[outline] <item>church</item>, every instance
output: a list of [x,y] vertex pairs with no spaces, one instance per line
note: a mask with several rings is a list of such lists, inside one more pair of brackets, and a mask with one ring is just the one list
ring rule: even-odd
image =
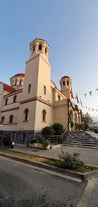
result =
[[70,77],[65,75],[66,76],[61,77],[60,82],[60,91],[56,85],[51,79],[51,66],[48,59],[49,51],[50,47],[48,43],[44,40],[39,38],[35,38],[30,44],[30,56],[26,63],[25,73],[20,73],[13,75],[10,79],[10,85],[0,81],[0,119],[2,122],[2,130],[5,132],[10,132],[11,135],[17,142],[22,143],[26,142],[29,139],[33,137],[36,133],[40,132],[42,128],[53,125],[55,123],[59,123],[63,125],[65,129],[71,130],[75,130],[75,127],[71,128],[71,123],[76,124],[76,123],[81,124],[81,112],[75,104],[74,99],[72,88],[72,81]]

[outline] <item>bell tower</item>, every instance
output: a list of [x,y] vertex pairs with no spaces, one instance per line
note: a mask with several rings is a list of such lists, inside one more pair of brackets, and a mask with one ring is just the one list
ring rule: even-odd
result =
[[[49,46],[47,42],[46,41],[42,39],[37,38],[31,42],[30,45],[30,57],[28,61],[26,63],[25,77],[24,82],[23,95],[23,99],[24,99],[43,96],[43,91],[44,85],[47,89],[47,93],[45,97],[42,98],[45,98],[47,100],[49,99],[48,94],[49,89],[50,85],[50,79],[51,81],[50,74],[50,65],[48,61]],[[29,93],[28,94],[29,87],[30,89]]]
[[[23,90],[20,103],[20,108],[19,119],[18,124],[19,122],[19,127],[25,127],[25,131],[27,129],[36,131],[51,123],[51,105],[52,99],[50,87],[51,75],[51,67],[48,60],[49,47],[48,43],[45,40],[37,38],[30,43],[30,56],[28,60],[26,62],[25,76],[24,81]],[[27,113],[26,112],[28,113],[28,120],[25,121],[23,126],[23,118],[22,116]],[[47,114],[47,122],[44,122],[42,118],[44,116],[43,113]]]
[[72,101],[73,101],[74,97],[73,96],[72,85],[72,81],[70,77],[68,76],[64,76],[60,79],[60,83],[61,91],[66,97]]
[[30,45],[30,51],[31,55],[30,58],[32,58],[36,56],[36,54],[40,54],[47,60],[48,60],[49,46],[47,42],[45,40],[36,38],[36,39],[31,42]]

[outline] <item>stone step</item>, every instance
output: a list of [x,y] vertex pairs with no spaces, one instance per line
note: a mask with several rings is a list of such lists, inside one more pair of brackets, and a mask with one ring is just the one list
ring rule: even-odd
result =
[[79,132],[72,132],[68,134],[64,137],[66,138],[63,137],[63,144],[67,146],[72,146],[87,147],[94,148],[98,148],[98,139],[96,137],[90,136],[92,135],[85,133],[87,132],[81,132],[83,133]]
[[98,149],[98,145],[92,145],[88,144],[90,145],[86,144],[78,144],[80,143],[74,144],[69,144],[63,143],[62,146],[66,146],[75,147],[79,147],[92,148]]
[[82,144],[91,145],[98,145],[98,143],[94,142],[82,142],[70,141],[64,141],[63,144],[79,144],[84,145]]

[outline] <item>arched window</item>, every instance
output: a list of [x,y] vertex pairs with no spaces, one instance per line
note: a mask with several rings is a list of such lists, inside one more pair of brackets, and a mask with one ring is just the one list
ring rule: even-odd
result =
[[47,55],[47,48],[45,48],[45,52]]
[[27,121],[28,119],[28,114],[29,110],[26,108],[24,111],[24,121]]
[[35,51],[35,44],[33,47],[33,51]]
[[9,104],[8,103],[8,99],[5,99],[5,105]]
[[28,87],[28,93],[32,92],[31,91],[31,84],[29,84]]
[[19,85],[23,86],[24,81],[21,79],[20,78],[20,82]]
[[67,80],[67,84],[69,87],[69,80]]
[[12,123],[13,121],[14,116],[12,115],[10,115],[9,119],[9,123]]
[[58,100],[60,100],[60,95],[58,95]]
[[14,86],[14,80],[12,80],[12,86]]
[[43,45],[39,44],[39,50],[42,50],[42,46]]
[[22,79],[20,79],[19,84],[20,86],[22,83]]
[[44,94],[46,94],[46,86],[44,84]]
[[63,86],[65,86],[65,81],[63,81]]
[[42,113],[42,121],[44,121],[45,123],[46,119],[46,110],[43,110]]
[[3,115],[1,119],[2,121],[3,123],[5,119],[5,118]]
[[17,98],[16,94],[13,98],[13,103],[15,103],[17,99]]
[[18,82],[17,78],[15,81],[15,85],[17,85],[17,80]]
[[70,113],[70,121],[73,122],[73,111],[71,109],[69,115]]
[[77,113],[75,113],[75,123],[78,123],[77,118]]

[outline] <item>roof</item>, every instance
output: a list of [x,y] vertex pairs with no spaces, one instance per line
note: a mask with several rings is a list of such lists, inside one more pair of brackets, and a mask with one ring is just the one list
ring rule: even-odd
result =
[[50,48],[50,47],[46,40],[39,38],[35,38],[34,40],[29,43],[32,44],[33,42],[38,41],[46,42],[49,48]]
[[67,78],[71,78],[68,76],[64,76],[60,79]]
[[9,85],[5,83],[1,83],[3,84],[3,90],[5,90],[11,93],[11,92],[15,92],[16,90],[16,89]]
[[11,79],[18,76],[24,77],[26,75],[23,73],[20,73],[16,74],[9,79]]

